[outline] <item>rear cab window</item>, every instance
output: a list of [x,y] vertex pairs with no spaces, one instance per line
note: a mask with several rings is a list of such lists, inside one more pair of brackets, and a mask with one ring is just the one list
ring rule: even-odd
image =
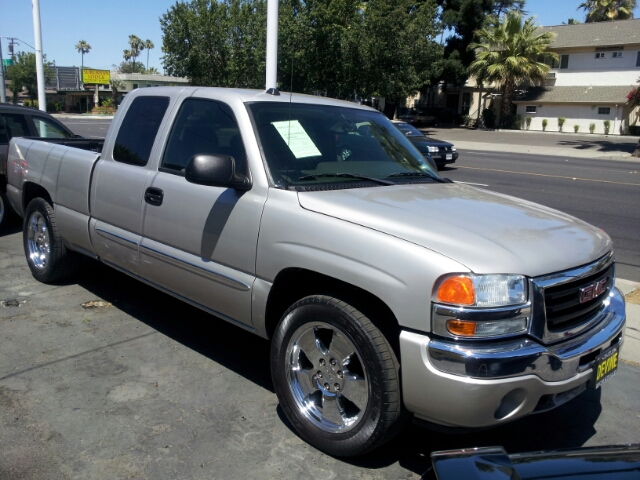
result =
[[161,122],[169,105],[169,97],[151,96],[142,96],[135,99],[129,107],[117,134],[113,152],[113,160],[120,162],[144,167],[148,162]]
[[45,138],[68,138],[72,137],[72,134],[62,127],[49,119],[44,117],[36,116],[32,116],[32,120],[40,137]]

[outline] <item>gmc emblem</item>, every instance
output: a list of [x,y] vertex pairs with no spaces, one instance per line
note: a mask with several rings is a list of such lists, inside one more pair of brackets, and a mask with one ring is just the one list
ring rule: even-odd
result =
[[606,285],[609,279],[610,278],[606,277],[600,280],[595,283],[581,289],[580,290],[580,303],[584,303],[596,298],[602,294],[606,291]]

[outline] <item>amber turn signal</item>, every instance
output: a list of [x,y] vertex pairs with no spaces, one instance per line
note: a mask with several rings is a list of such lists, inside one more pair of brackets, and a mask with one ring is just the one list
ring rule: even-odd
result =
[[439,302],[458,305],[475,305],[475,291],[473,281],[469,278],[465,276],[456,276],[446,279],[440,286],[437,295],[437,301]]
[[477,323],[469,321],[453,320],[447,320],[446,325],[447,329],[452,335],[459,336],[467,337],[475,335]]

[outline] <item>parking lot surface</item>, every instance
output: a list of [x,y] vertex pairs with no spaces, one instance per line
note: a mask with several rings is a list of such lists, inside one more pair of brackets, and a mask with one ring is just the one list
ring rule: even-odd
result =
[[355,459],[332,458],[314,449],[295,435],[282,415],[269,377],[269,343],[98,263],[87,261],[82,272],[70,284],[42,285],[31,277],[24,258],[19,221],[0,237],[0,458],[0,479],[113,479],[140,478],[159,479],[306,478],[319,479],[420,478],[429,467],[429,453],[434,450],[503,444],[509,453],[544,449],[638,442],[640,438],[640,367],[622,362],[618,374],[600,390],[589,391],[554,411],[534,416],[489,431],[455,435],[439,433],[412,426],[380,451]]

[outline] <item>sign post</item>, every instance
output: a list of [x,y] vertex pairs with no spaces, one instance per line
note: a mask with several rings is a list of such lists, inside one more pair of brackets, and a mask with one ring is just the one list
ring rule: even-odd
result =
[[94,105],[97,106],[99,105],[99,85],[110,85],[110,70],[104,70],[82,69],[82,80],[83,84],[94,85],[95,89],[94,92]]

